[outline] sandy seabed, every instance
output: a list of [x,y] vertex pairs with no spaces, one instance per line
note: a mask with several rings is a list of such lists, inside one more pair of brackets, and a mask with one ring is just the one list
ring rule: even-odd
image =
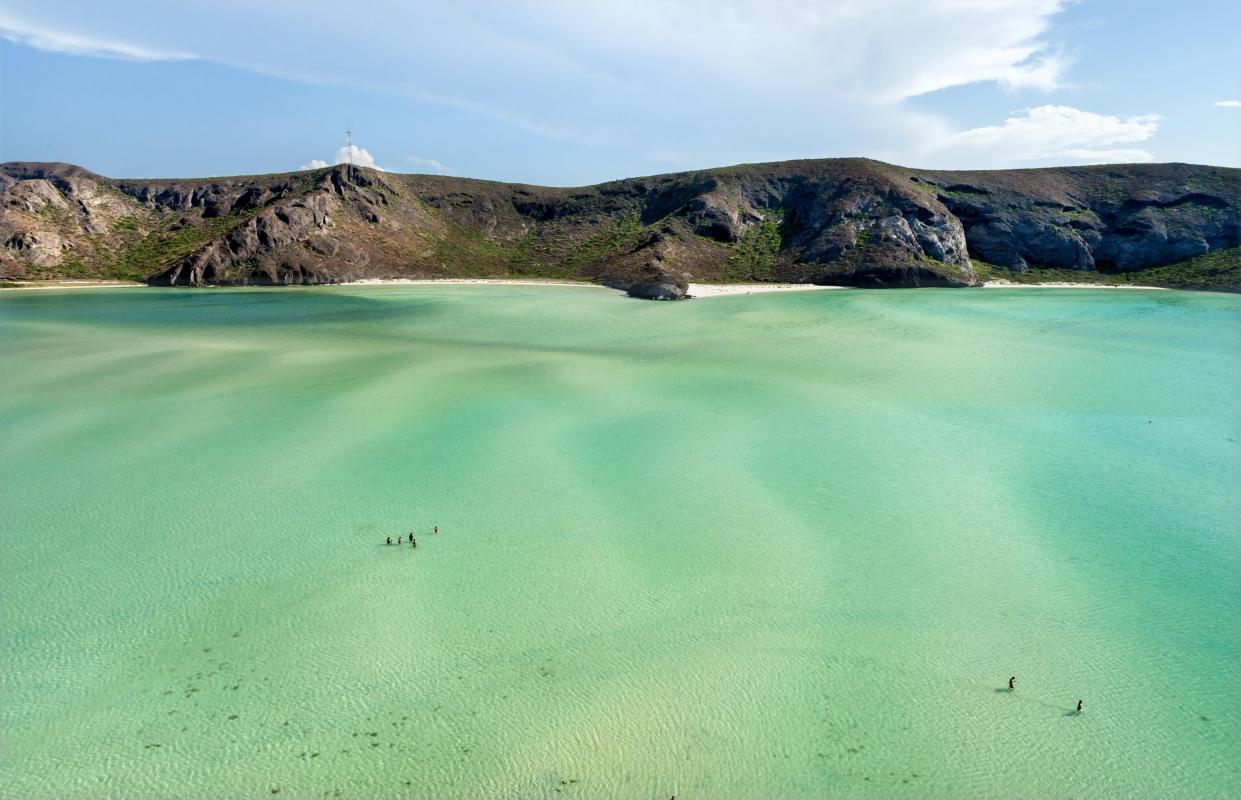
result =
[[[628,302],[615,290],[341,286],[293,291],[41,291],[0,295],[0,467],[4,475],[0,605],[8,646],[0,646],[0,796],[16,798],[554,798],[1014,798],[1239,797],[1241,636],[1241,548],[1236,387],[1241,380],[1241,296],[1192,292],[1170,299],[1147,292],[857,291],[677,304]],[[416,530],[418,548],[383,544]]]

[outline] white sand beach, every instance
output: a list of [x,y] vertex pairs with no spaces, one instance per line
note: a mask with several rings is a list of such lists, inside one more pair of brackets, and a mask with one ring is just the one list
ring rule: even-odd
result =
[[[610,289],[602,284],[585,281],[530,279],[455,278],[431,279],[385,278],[367,278],[336,285],[434,285],[439,284],[520,286],[529,285],[564,286]],[[835,290],[850,288],[845,286],[792,283],[746,283],[726,284],[690,283],[687,294],[689,298],[698,299],[723,296],[796,291]],[[7,286],[0,286],[0,291],[98,288],[127,288],[146,287],[146,283],[127,281],[92,280],[51,280],[47,281],[9,281]],[[982,288],[1048,288],[1169,290],[1168,287],[1064,282],[1018,283],[1002,280],[988,280],[982,284]]]
[[9,285],[0,286],[0,291],[19,290],[73,289],[90,288],[129,288],[146,286],[148,284],[128,281],[92,280],[53,280],[45,281],[5,280]]
[[[600,284],[583,281],[470,278],[452,278],[438,279],[372,278],[353,281],[348,285],[372,285],[467,284],[520,286],[525,285],[574,286],[609,288]],[[849,287],[786,283],[752,283],[722,284],[690,283],[687,295],[696,299],[721,296],[796,291],[844,289]]]
[[1131,289],[1154,290],[1171,290],[1165,287],[1125,284],[1103,284],[1068,282],[1017,283],[1003,280],[989,280],[983,283],[983,288],[1064,288],[1087,289]]
[[599,284],[586,281],[577,281],[530,279],[453,278],[433,279],[381,278],[367,278],[349,282],[345,285],[416,285],[461,284],[499,285],[515,286],[536,285],[592,287],[599,288],[609,288]]
[[694,298],[702,298],[731,295],[778,292],[843,289],[848,287],[807,284],[777,283],[718,284],[689,283],[688,294]]

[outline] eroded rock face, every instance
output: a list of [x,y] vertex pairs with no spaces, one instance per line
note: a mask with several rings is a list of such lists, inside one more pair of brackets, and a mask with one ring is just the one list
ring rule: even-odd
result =
[[[71,165],[16,162],[0,166],[0,277],[25,277],[30,270],[42,277],[53,277],[63,273],[75,275],[87,267],[86,258],[109,253],[108,243],[100,240],[111,232],[115,225],[132,212],[131,203],[111,186],[107,179]],[[83,244],[90,244],[90,253],[81,252]]]
[[738,241],[746,229],[766,219],[763,209],[739,202],[738,196],[717,191],[695,198],[686,204],[684,213],[687,221],[695,234],[721,242],[730,243]]
[[972,258],[1012,269],[1138,270],[1241,244],[1241,170],[1173,164],[977,172],[918,171],[855,158],[750,165],[560,189],[433,176],[405,176],[346,166],[290,174],[196,180],[112,181],[72,165],[11,163],[0,166],[0,277],[67,274],[130,278],[140,268],[151,283],[179,285],[328,283],[363,277],[577,276],[607,283],[642,297],[679,298],[689,281],[736,280],[809,282],[874,287],[963,286],[977,283]]
[[54,232],[44,231],[37,233],[30,231],[18,231],[11,234],[2,242],[6,251],[18,254],[30,265],[43,268],[53,268],[61,263],[64,246],[63,240]]
[[69,209],[69,200],[58,191],[51,181],[39,178],[15,181],[5,188],[4,197],[5,206],[29,213],[37,213],[46,208]]
[[1236,247],[1241,236],[1241,220],[1227,198],[1216,194],[1195,192],[1161,200],[1141,201],[1128,201],[1110,215],[1111,222],[1102,234],[1095,250],[1096,263],[1106,271],[1130,271],[1178,261],[1225,247]]
[[[672,276],[685,271],[709,280],[717,275],[696,273],[682,253],[691,250],[686,233],[749,252],[757,273],[738,277],[751,280],[782,280],[874,286],[965,285],[975,282],[962,224],[937,201],[882,175],[868,181],[811,179],[793,172],[756,181],[741,180],[734,176],[701,185],[707,193],[692,198],[670,216],[685,220],[685,228],[669,230],[666,236],[681,252],[660,253],[657,258],[662,272]],[[658,196],[665,207],[671,191]]]
[[[265,209],[249,220],[152,279],[152,284],[188,286],[215,285],[281,285],[331,283],[345,279],[339,268],[321,269],[325,256],[341,257],[340,243],[326,235],[331,225],[330,211],[336,202],[325,192],[321,191]],[[304,249],[294,245],[307,244]]]
[[1015,270],[1046,268],[1124,272],[1173,263],[1214,250],[1239,246],[1241,239],[1241,179],[1236,170],[1173,164],[1165,165],[1136,165],[1126,168],[1092,168],[975,173],[967,180],[931,182],[944,206],[963,222],[970,253],[984,261]]
[[[340,226],[336,220],[359,221],[372,225],[383,224],[396,191],[378,172],[340,167],[328,171],[313,182],[305,193],[297,193],[290,182],[281,182],[272,187],[232,187],[224,193],[215,185],[210,193],[173,193],[174,208],[202,206],[204,219],[218,216],[218,208],[227,205],[229,215],[248,215],[246,220],[149,280],[151,284],[187,286],[224,285],[299,285],[336,283],[371,276],[372,252],[359,244],[357,227]],[[153,195],[156,203],[167,192]]]

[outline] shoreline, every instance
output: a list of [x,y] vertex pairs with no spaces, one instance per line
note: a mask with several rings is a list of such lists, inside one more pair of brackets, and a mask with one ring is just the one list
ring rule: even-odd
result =
[[0,284],[14,284],[12,285],[0,285],[0,291],[67,289],[106,288],[135,288],[149,286],[145,282],[140,282],[113,280],[73,280],[53,279],[44,281],[19,280],[15,281],[3,280]]
[[[234,286],[226,287],[210,286],[201,288],[294,288],[369,286],[468,285],[534,286],[555,286],[605,289],[624,294],[624,290],[612,288],[596,282],[547,279],[476,278],[448,278],[436,279],[414,278],[365,278],[359,280],[328,284],[316,284],[306,287],[296,284],[285,286]],[[727,284],[690,283],[686,297],[694,299],[722,296],[795,291],[852,289],[846,286],[786,283],[747,283]],[[92,280],[75,281],[51,280],[47,281],[11,281],[20,285],[2,286],[0,290],[112,288],[148,288],[148,284],[139,282]],[[189,288],[160,286],[151,288]]]
[[718,284],[710,283],[688,283],[687,297],[694,299],[700,299],[721,296],[797,291],[832,290],[846,289],[851,287],[832,285],[823,285],[799,283],[740,283],[734,284],[722,283]]
[[[624,291],[593,282],[547,279],[483,278],[365,278],[360,280],[331,284],[314,284],[320,286],[486,285],[519,286],[557,286],[608,289],[623,294]],[[714,297],[784,292],[851,289],[856,287],[802,283],[689,283],[686,299],[704,299]],[[55,279],[46,281],[3,281],[11,285],[0,285],[0,291],[120,288],[187,288],[183,287],[151,287],[143,282],[112,280],[76,280]],[[1130,284],[1103,284],[1083,282],[1054,281],[1035,283],[1018,283],[1000,279],[984,281],[979,288],[1003,289],[1044,288],[1173,291],[1172,287],[1165,287]],[[207,288],[291,288],[298,285],[263,287],[202,287]]]
[[467,285],[498,285],[521,286],[531,285],[566,286],[601,288],[610,288],[602,284],[585,281],[579,281],[544,279],[459,278],[426,279],[404,278],[366,278],[358,280],[326,285],[343,286],[374,285],[429,285],[444,284]]
[[988,280],[983,283],[981,288],[1070,288],[1093,289],[1126,289],[1171,291],[1172,287],[1164,287],[1130,284],[1100,284],[1084,282],[1077,282],[1057,281],[1037,283],[1020,283],[1003,280]]

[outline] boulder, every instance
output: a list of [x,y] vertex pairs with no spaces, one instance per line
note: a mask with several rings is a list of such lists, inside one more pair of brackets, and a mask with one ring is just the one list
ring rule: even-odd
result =
[[660,281],[635,283],[628,286],[626,290],[628,295],[635,298],[653,300],[679,300],[684,299],[688,289],[687,281],[669,278]]

